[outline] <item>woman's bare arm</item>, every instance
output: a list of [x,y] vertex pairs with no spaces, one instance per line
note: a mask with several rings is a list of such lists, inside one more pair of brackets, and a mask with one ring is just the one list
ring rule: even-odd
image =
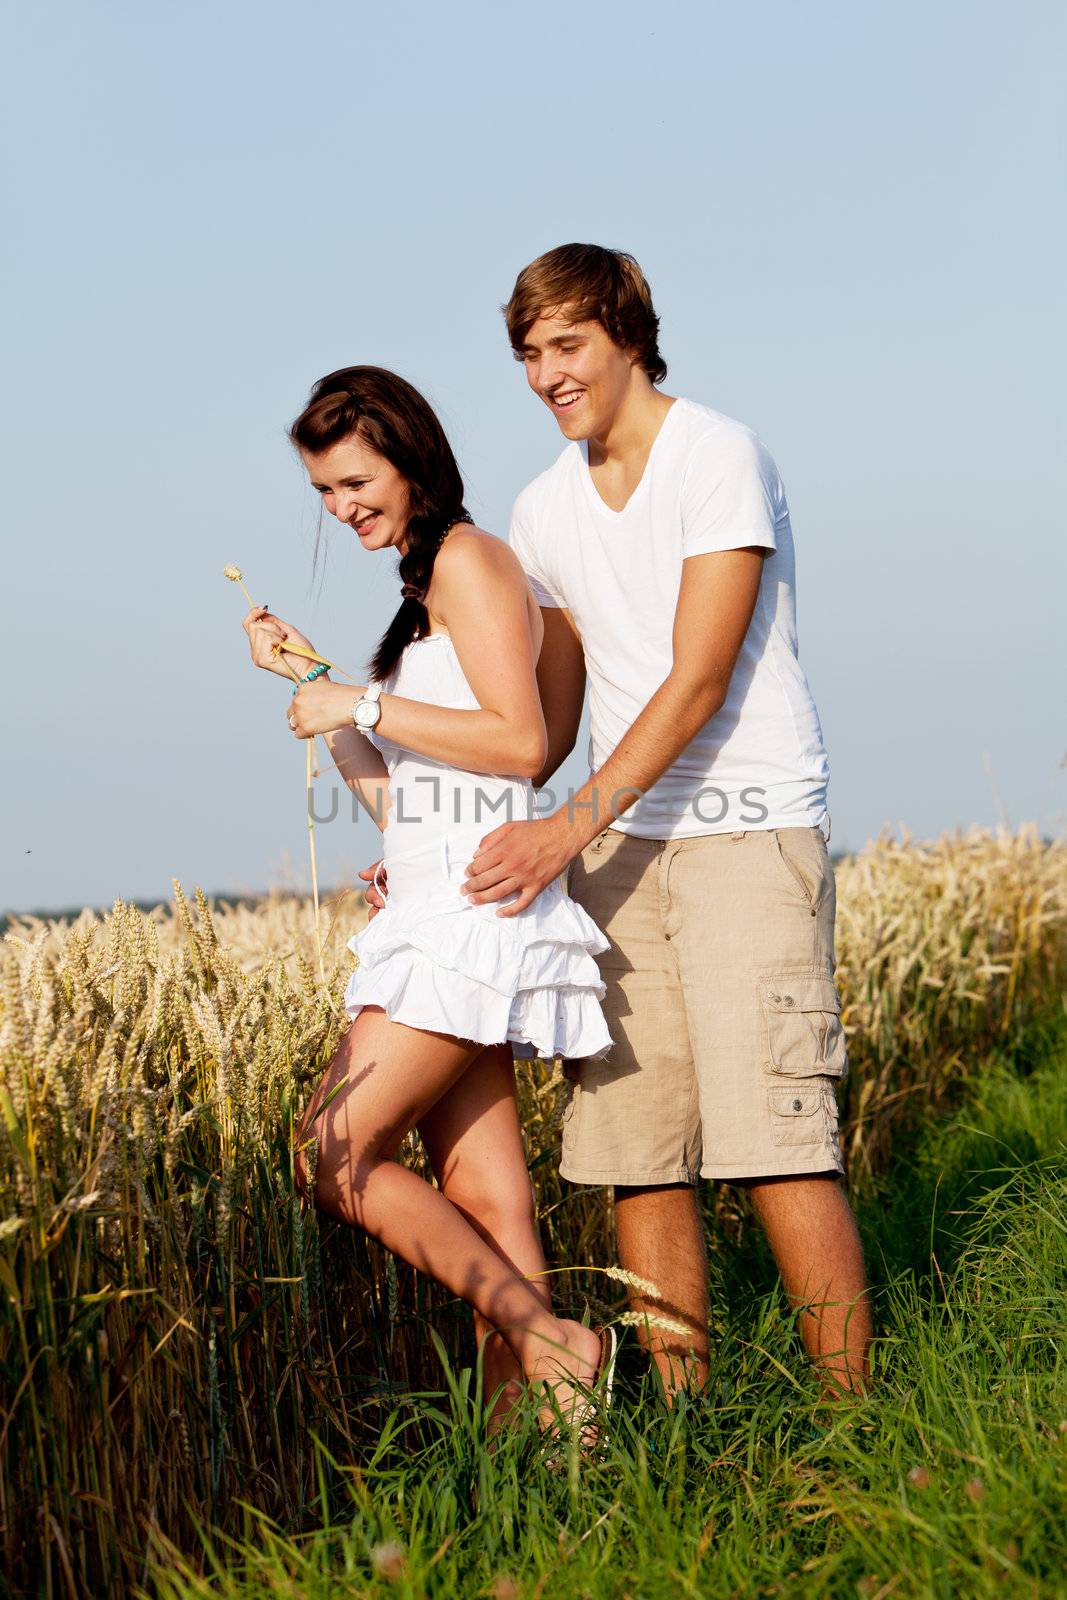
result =
[[376,731],[396,744],[449,765],[474,771],[533,777],[543,769],[547,751],[547,735],[537,686],[535,645],[530,626],[527,580],[508,545],[483,531],[461,529],[452,534],[438,556],[434,574],[433,610],[444,621],[463,671],[481,709],[449,709],[385,693],[381,696],[382,713]]
[[324,733],[323,737],[341,777],[357,798],[379,828],[384,830],[388,818],[389,804],[388,771],[382,755],[367,737],[352,724],[348,727]]
[[[388,810],[388,772],[380,752],[358,731],[353,723],[321,731],[335,765],[343,779],[381,829],[386,825]],[[286,641],[310,649],[310,642],[303,634],[262,607],[253,607],[243,621],[255,665],[266,671],[300,682],[308,667],[308,659],[292,651],[278,648]],[[295,700],[286,715],[292,719],[297,714]]]

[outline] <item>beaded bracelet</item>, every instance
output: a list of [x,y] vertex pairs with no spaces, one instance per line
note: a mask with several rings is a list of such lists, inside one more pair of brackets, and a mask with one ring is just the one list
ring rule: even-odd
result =
[[[324,663],[319,663],[313,667],[305,677],[300,682],[307,683],[313,681],[325,673],[330,668]],[[291,694],[295,695],[301,684],[296,684]]]

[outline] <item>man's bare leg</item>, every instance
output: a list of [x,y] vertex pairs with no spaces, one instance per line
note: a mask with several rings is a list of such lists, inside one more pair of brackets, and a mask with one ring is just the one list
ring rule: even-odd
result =
[[[843,1188],[835,1175],[750,1180],[737,1185],[747,1189],[778,1265],[788,1297],[800,1309],[799,1328],[811,1360],[830,1381],[834,1391],[862,1391],[867,1378],[872,1325],[861,1243]],[[615,1189],[615,1211],[620,1265],[657,1285],[658,1299],[630,1290],[631,1309],[639,1314],[667,1317],[693,1330],[689,1339],[652,1327],[637,1332],[660,1373],[668,1398],[683,1383],[701,1384],[706,1380],[708,1359],[706,1257],[697,1193],[687,1185]]]
[[738,1186],[746,1188],[777,1262],[788,1298],[799,1311],[800,1332],[812,1361],[838,1391],[863,1392],[868,1374],[868,1356],[872,1333],[872,1320],[860,1237],[840,1180],[833,1174],[748,1180]]
[[632,1288],[628,1291],[631,1310],[641,1316],[665,1318],[686,1328],[684,1335],[651,1325],[638,1325],[638,1336],[658,1371],[668,1400],[682,1386],[700,1387],[706,1381],[708,1367],[707,1260],[701,1214],[696,1190],[686,1183],[651,1187],[616,1187],[614,1191],[616,1229],[620,1266],[654,1284],[660,1293],[654,1297]]

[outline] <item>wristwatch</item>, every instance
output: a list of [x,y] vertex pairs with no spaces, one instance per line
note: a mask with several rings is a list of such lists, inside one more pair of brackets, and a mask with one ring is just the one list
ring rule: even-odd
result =
[[381,716],[380,696],[382,691],[382,685],[379,680],[368,685],[363,694],[352,708],[352,716],[356,728],[365,735],[376,726]]

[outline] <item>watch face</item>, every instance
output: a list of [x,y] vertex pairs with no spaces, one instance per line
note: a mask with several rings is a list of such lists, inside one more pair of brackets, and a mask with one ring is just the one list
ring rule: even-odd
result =
[[373,727],[380,718],[380,705],[376,702],[361,701],[357,705],[355,711],[356,720],[361,727]]

